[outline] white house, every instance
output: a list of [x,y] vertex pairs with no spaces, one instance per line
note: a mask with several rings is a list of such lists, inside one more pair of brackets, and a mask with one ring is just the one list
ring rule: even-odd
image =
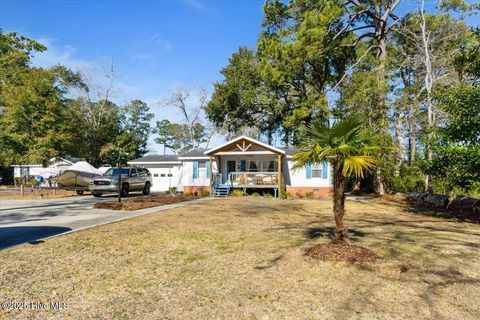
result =
[[299,151],[291,148],[278,148],[246,136],[240,136],[217,147],[209,149],[196,149],[181,155],[151,155],[130,161],[128,164],[148,168],[152,174],[153,182],[152,191],[167,191],[171,188],[185,192],[198,192],[202,190],[210,191],[216,195],[225,194],[235,189],[240,189],[246,191],[272,190],[277,195],[282,189],[283,184],[289,194],[305,194],[310,193],[315,197],[321,197],[328,196],[332,188],[331,171],[328,163],[308,165],[293,172],[292,156]]

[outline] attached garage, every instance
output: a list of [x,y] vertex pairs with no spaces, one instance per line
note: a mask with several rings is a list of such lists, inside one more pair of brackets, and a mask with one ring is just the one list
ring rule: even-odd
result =
[[182,162],[179,160],[177,155],[151,155],[136,159],[128,162],[129,165],[147,168],[152,175],[152,185],[151,192],[166,192],[173,188],[179,191],[182,191]]

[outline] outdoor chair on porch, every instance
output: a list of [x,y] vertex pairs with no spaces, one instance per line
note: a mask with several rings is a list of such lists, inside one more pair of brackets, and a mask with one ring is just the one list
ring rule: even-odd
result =
[[266,177],[266,176],[262,174],[258,174],[254,176],[254,179],[255,185],[263,185],[264,183],[264,181],[263,181]]

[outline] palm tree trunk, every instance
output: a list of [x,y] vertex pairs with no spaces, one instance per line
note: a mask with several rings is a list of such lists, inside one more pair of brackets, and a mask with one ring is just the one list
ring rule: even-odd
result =
[[334,242],[344,242],[348,238],[346,229],[343,222],[345,213],[345,179],[342,174],[340,170],[334,174],[333,185],[334,188],[333,193],[333,207],[334,215],[336,226]]

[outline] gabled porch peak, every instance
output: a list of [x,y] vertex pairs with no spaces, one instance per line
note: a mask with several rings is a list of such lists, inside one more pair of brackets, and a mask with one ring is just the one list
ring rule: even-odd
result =
[[248,154],[252,155],[257,154],[273,154],[283,156],[285,155],[285,151],[272,146],[255,139],[242,135],[219,146],[206,151],[205,150],[205,155],[209,156],[224,155],[241,155]]

